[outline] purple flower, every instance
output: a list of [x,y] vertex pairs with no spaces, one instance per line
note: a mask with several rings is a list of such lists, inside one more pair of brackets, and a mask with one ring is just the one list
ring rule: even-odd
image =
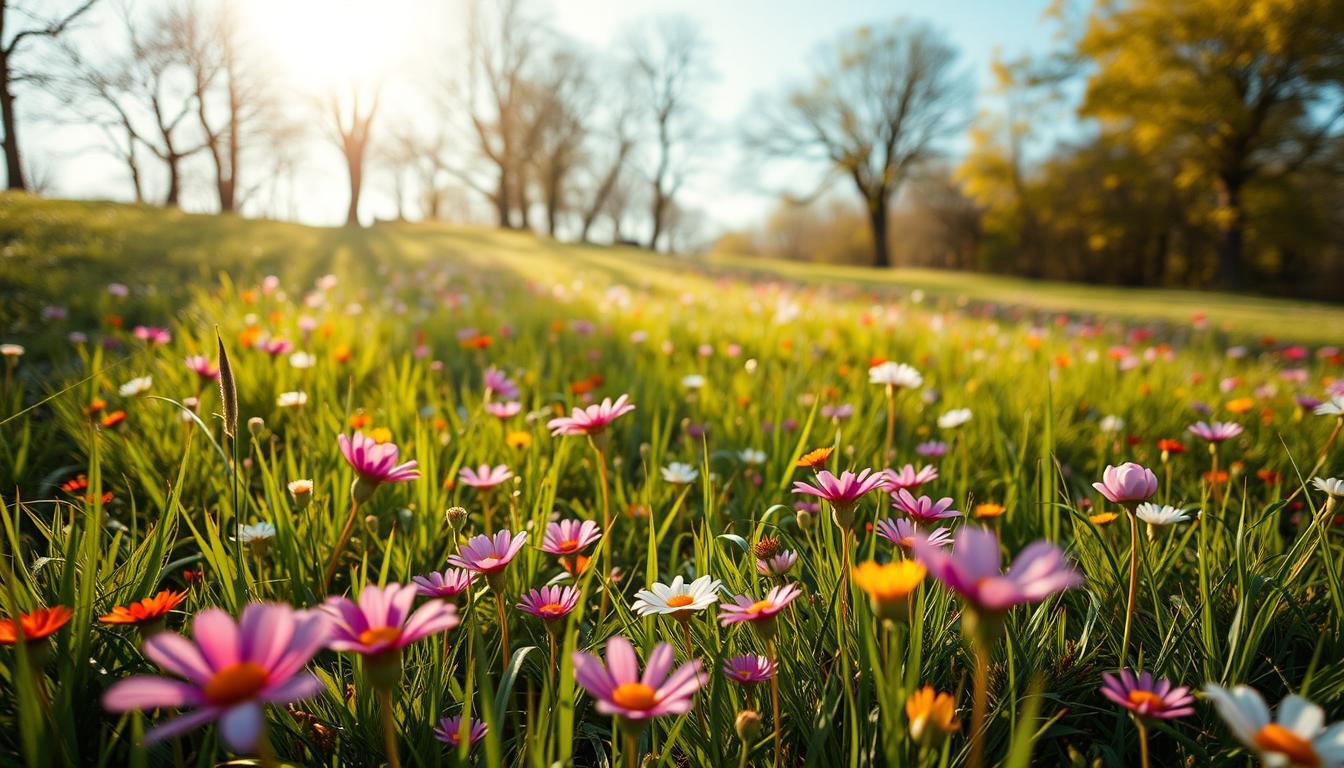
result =
[[366,655],[379,655],[402,648],[425,637],[449,630],[459,623],[455,606],[445,601],[427,602],[412,613],[411,608],[417,592],[416,586],[392,583],[381,588],[373,584],[366,585],[361,592],[357,603],[344,596],[328,597],[321,609],[334,618],[328,647],[337,651],[351,651]]
[[519,396],[519,391],[515,383],[495,367],[491,367],[484,372],[484,387],[487,398],[499,397],[505,400],[516,400]]
[[916,538],[911,546],[914,554],[927,568],[930,574],[976,609],[992,613],[1004,611],[1018,604],[1038,602],[1057,592],[1082,585],[1084,578],[1068,562],[1063,551],[1052,543],[1042,540],[1030,544],[1019,553],[1006,572],[1000,572],[1000,555],[998,538],[992,531],[974,526],[961,528],[950,552],[925,540]]
[[605,664],[595,656],[577,651],[572,655],[576,682],[597,700],[596,709],[601,714],[619,716],[624,720],[636,723],[655,717],[684,714],[692,708],[694,693],[707,682],[699,660],[690,661],[673,671],[674,653],[671,644],[659,643],[651,653],[643,676],[639,674],[638,661],[633,646],[625,637],[614,636],[607,641]]
[[774,587],[769,591],[764,599],[758,600],[745,595],[734,596],[732,603],[725,602],[720,605],[719,622],[723,626],[744,622],[769,622],[802,593],[799,587],[793,583]]
[[934,503],[928,496],[915,497],[907,490],[901,489],[896,492],[892,507],[902,511],[913,521],[917,523],[926,523],[960,516],[961,512],[950,508],[954,501],[949,497],[944,497]]
[[197,613],[192,623],[194,642],[174,632],[157,632],[144,640],[144,655],[166,670],[186,680],[140,674],[115,683],[103,696],[103,706],[111,712],[165,708],[194,707],[194,711],[156,726],[146,734],[145,742],[151,744],[186,732],[218,719],[220,738],[235,752],[252,752],[264,728],[264,704],[283,705],[316,696],[324,689],[320,680],[302,669],[329,639],[329,620],[317,611],[294,611],[290,606],[255,603],[245,607],[238,624],[223,610],[212,608]]
[[496,487],[514,476],[507,466],[501,465],[493,467],[483,464],[474,470],[470,467],[462,468],[459,472],[458,479],[465,485],[480,489],[488,489]]
[[584,409],[574,408],[571,416],[558,418],[548,421],[547,426],[554,436],[569,435],[598,435],[615,419],[635,409],[634,405],[628,403],[628,395],[623,394],[614,402],[608,397],[600,404],[591,405]]
[[1103,684],[1100,690],[1104,696],[1120,706],[1142,717],[1166,719],[1172,719],[1193,714],[1194,699],[1187,687],[1173,687],[1170,681],[1165,679],[1155,680],[1150,672],[1142,671],[1136,676],[1130,669],[1121,669],[1118,676],[1103,672]]
[[939,527],[927,532],[920,530],[914,522],[903,518],[897,519],[888,518],[877,522],[875,527],[878,535],[883,538],[906,551],[910,551],[916,539],[923,539],[933,546],[946,547],[953,544],[953,538],[947,528]]
[[1208,423],[1200,421],[1188,427],[1188,431],[1198,437],[1211,443],[1218,443],[1239,435],[1245,430],[1237,423],[1212,421]]
[[432,598],[451,599],[467,589],[475,575],[471,572],[461,569],[448,569],[443,572],[432,572],[426,576],[416,576],[411,579],[416,586],[416,591],[419,596]]
[[447,560],[450,565],[490,577],[503,571],[525,544],[528,535],[525,531],[514,536],[508,529],[495,532],[493,539],[487,535],[477,535],[461,546],[457,555],[449,556]]
[[[459,746],[462,733],[462,715],[442,718],[433,732],[436,739],[455,747]],[[479,719],[471,719],[466,730],[469,746],[473,746],[483,739],[487,731],[487,724]]]
[[915,489],[938,478],[938,470],[931,465],[925,465],[917,471],[913,464],[907,464],[898,470],[892,469],[883,470],[883,480],[884,488],[893,494],[897,491],[903,489]]
[[915,453],[922,457],[929,458],[939,458],[945,455],[948,450],[948,446],[946,442],[935,440],[918,443],[915,447]]
[[792,569],[798,558],[797,552],[785,550],[767,559],[757,559],[755,565],[757,573],[764,576],[782,576]]
[[523,595],[515,607],[534,616],[541,618],[549,623],[565,617],[577,606],[580,591],[572,586],[547,586],[529,591]]
[[767,681],[776,674],[777,664],[764,655],[744,655],[725,659],[723,665],[723,674],[729,679],[742,684],[755,684]]
[[1132,462],[1128,462],[1118,467],[1108,465],[1104,471],[1102,481],[1092,483],[1095,489],[1111,502],[1121,504],[1131,504],[1147,500],[1156,492],[1158,485],[1157,478],[1151,470]]
[[558,522],[549,523],[543,536],[542,551],[556,555],[569,555],[578,552],[599,540],[602,534],[600,528],[596,522],[589,520],[566,519]]
[[397,465],[399,450],[395,443],[387,442],[380,444],[360,432],[356,432],[352,440],[343,434],[338,437],[338,443],[343,456],[358,475],[357,487],[363,482],[365,489],[356,491],[357,496],[362,492],[366,499],[380,483],[406,481],[418,479],[417,462],[413,460]]

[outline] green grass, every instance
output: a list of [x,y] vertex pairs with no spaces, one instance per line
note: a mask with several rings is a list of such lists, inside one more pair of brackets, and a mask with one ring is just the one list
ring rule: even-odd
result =
[[[612,635],[629,637],[645,660],[661,640],[688,656],[680,624],[631,612],[633,593],[657,581],[712,574],[732,593],[763,597],[772,580],[757,574],[751,548],[767,535],[799,555],[789,577],[805,594],[779,616],[779,720],[766,689],[748,690],[718,673],[723,657],[770,650],[748,627],[721,627],[709,610],[690,620],[690,652],[709,673],[691,714],[657,719],[633,747],[653,765],[771,765],[777,721],[789,765],[967,765],[974,656],[963,640],[960,601],[931,579],[916,591],[909,624],[882,625],[843,571],[842,534],[826,509],[796,513],[797,457],[810,447],[833,446],[830,470],[924,464],[915,447],[936,438],[949,447],[923,492],[968,512],[984,501],[1003,505],[1002,517],[947,523],[995,528],[1005,559],[1039,538],[1056,542],[1086,579],[1084,587],[1011,611],[988,653],[986,751],[993,765],[1137,765],[1135,725],[1097,692],[1101,673],[1119,667],[1131,553],[1125,515],[1090,488],[1107,464],[1136,460],[1157,470],[1160,502],[1201,508],[1200,522],[1141,533],[1135,622],[1126,663],[1186,685],[1253,684],[1273,703],[1294,690],[1321,704],[1335,721],[1344,709],[1344,601],[1341,527],[1307,480],[1342,473],[1334,419],[1304,412],[1294,397],[1317,396],[1342,372],[1338,358],[1288,359],[1280,342],[1231,359],[1228,342],[1267,333],[1305,342],[1325,340],[1339,310],[1224,297],[1038,285],[1018,302],[1014,281],[897,271],[889,274],[731,260],[681,261],[630,250],[561,246],[516,233],[419,225],[337,230],[13,196],[0,197],[0,342],[24,345],[0,383],[0,616],[65,605],[73,618],[49,639],[0,651],[0,765],[211,765],[231,758],[212,725],[150,748],[139,737],[171,713],[109,714],[98,704],[106,688],[128,675],[155,673],[135,630],[98,623],[98,615],[162,589],[191,589],[168,629],[189,632],[191,614],[212,605],[232,613],[258,599],[308,608],[324,600],[323,566],[338,555],[332,595],[441,570],[465,538],[493,522],[539,540],[551,516],[603,521],[602,466],[608,466],[611,522],[577,580],[535,545],[524,548],[503,578],[507,647],[491,589],[479,580],[455,630],[408,647],[394,701],[396,746],[403,765],[584,766],[624,762],[629,747],[574,680],[570,650],[599,651]],[[289,713],[272,706],[265,722],[276,754],[292,764],[380,765],[386,755],[377,699],[352,656],[323,650],[311,664],[324,690]],[[384,485],[358,509],[353,538],[337,550],[355,479],[335,443],[357,425],[386,432],[421,469],[419,481]],[[1153,765],[1246,766],[1250,759],[1206,701],[1193,716],[1151,728]],[[962,728],[939,746],[923,749],[910,738],[903,702],[924,683],[955,697]],[[550,436],[544,422],[586,400],[628,394],[636,406],[596,442]],[[188,354],[216,358],[217,328],[236,375],[240,421],[236,442],[224,435],[219,391],[182,364]],[[555,636],[512,605],[524,591],[551,582],[581,588],[579,606]],[[880,493],[859,504],[851,561],[903,557],[868,527],[895,512]],[[433,740],[430,729],[440,716],[466,711],[490,724],[470,758]],[[923,372],[924,386],[890,400],[866,376],[874,357],[909,362]],[[1218,448],[1219,482],[1204,479],[1213,458],[1185,427],[1207,417],[1239,422],[1246,432]],[[483,373],[494,366],[518,383],[521,413],[501,419],[486,412]],[[463,485],[460,468],[506,464],[518,478],[489,492]],[[1109,316],[1115,322],[1059,324],[982,301]],[[236,525],[267,521],[277,534],[264,553],[234,542]],[[315,359],[307,368],[256,348],[258,338],[284,339]],[[1229,332],[1193,330],[1177,301],[1196,302]],[[759,709],[766,729],[744,744],[733,733],[739,711]],[[299,510],[285,485],[296,478],[314,480],[312,505]],[[660,470],[675,461],[700,469],[690,485],[669,483]],[[1137,342],[1122,317],[1171,318]],[[131,331],[138,324],[169,327],[170,342],[151,346]],[[974,417],[958,430],[939,427],[939,415],[964,406]],[[459,504],[470,513],[463,531],[450,529],[443,511]],[[1182,438],[1189,450],[1162,458],[1157,439]],[[151,375],[149,392],[120,394],[122,384]],[[609,557],[621,578],[608,586],[597,565]],[[280,407],[279,394],[305,392],[301,408]],[[66,318],[43,317],[46,305],[66,307]],[[764,451],[762,464],[744,461],[744,449]]]

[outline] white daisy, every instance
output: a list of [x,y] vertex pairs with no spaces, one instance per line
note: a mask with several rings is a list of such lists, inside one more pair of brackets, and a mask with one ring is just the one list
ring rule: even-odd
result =
[[661,614],[680,619],[687,619],[695,612],[713,606],[720,599],[718,594],[722,587],[721,582],[707,575],[700,577],[689,583],[685,582],[682,576],[677,575],[670,584],[654,583],[650,589],[637,592],[631,609],[642,616]]
[[277,399],[277,405],[280,407],[290,407],[295,408],[300,407],[306,404],[308,397],[306,393],[301,391],[282,392]]
[[1344,396],[1334,396],[1329,400],[1317,406],[1314,410],[1315,415],[1344,415]]
[[292,353],[289,357],[290,366],[296,369],[307,369],[312,367],[316,364],[317,360],[316,356],[310,353],[300,351]]
[[22,345],[10,343],[0,344],[0,355],[9,358],[17,358],[21,356],[25,353],[25,349]]
[[[1180,508],[1168,505],[1159,505],[1148,501],[1137,506],[1135,513],[1139,519],[1151,525],[1158,526],[1165,526],[1189,521],[1199,513],[1191,508]],[[1193,516],[1189,513],[1193,511],[1197,512]]]
[[287,486],[290,493],[295,496],[312,493],[314,485],[312,480],[308,479],[300,479],[289,482]]
[[152,385],[152,376],[145,376],[132,379],[119,387],[119,394],[123,397],[133,397],[142,394],[150,389]]
[[685,375],[681,380],[681,385],[688,390],[698,390],[704,387],[707,381],[705,376],[697,374]]
[[1344,766],[1344,721],[1325,728],[1325,713],[1319,706],[1297,695],[1289,695],[1279,704],[1277,718],[1272,721],[1267,704],[1255,689],[1243,685],[1228,689],[1209,683],[1203,691],[1213,702],[1222,718],[1239,741],[1259,755],[1266,768],[1286,768],[1290,766]]
[[744,463],[750,465],[759,465],[765,463],[767,456],[763,450],[745,449],[738,454],[740,460]]
[[914,389],[920,387],[923,382],[922,375],[914,367],[903,363],[899,364],[888,361],[869,368],[869,379],[870,383],[902,388]]
[[669,483],[677,485],[685,485],[694,482],[698,476],[698,469],[688,464],[677,462],[673,462],[660,470],[662,478]]
[[1344,498],[1344,480],[1336,478],[1325,478],[1317,477],[1312,480],[1312,486],[1332,497],[1339,498]]
[[1114,415],[1110,415],[1101,419],[1099,425],[1102,432],[1107,433],[1117,433],[1123,430],[1125,426],[1125,422],[1123,418]]
[[949,430],[957,428],[965,424],[971,420],[972,416],[972,410],[965,408],[951,410],[945,413],[938,418],[937,423],[940,428]]
[[268,541],[274,538],[276,534],[276,528],[271,522],[260,522],[252,524],[240,526],[238,533],[238,539],[241,543],[250,544],[262,541]]

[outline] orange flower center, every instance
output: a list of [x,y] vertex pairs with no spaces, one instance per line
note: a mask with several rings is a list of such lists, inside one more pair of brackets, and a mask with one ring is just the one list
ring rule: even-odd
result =
[[612,701],[622,708],[632,710],[649,710],[657,704],[657,698],[653,689],[642,683],[633,682],[620,685],[611,694]]
[[690,605],[694,602],[694,598],[690,595],[686,594],[678,594],[667,598],[666,603],[668,607],[675,608],[679,608]]
[[268,673],[261,665],[249,661],[234,664],[217,671],[205,685],[203,691],[206,698],[211,705],[226,707],[250,699],[267,684]]
[[564,612],[564,607],[558,603],[553,602],[542,605],[538,609],[538,613],[546,617],[554,617],[562,615]]
[[401,629],[396,627],[387,626],[364,630],[358,637],[360,643],[366,645],[374,645],[394,642],[401,636]]
[[1311,743],[1281,725],[1271,723],[1262,727],[1254,736],[1255,745],[1262,751],[1277,753],[1287,757],[1292,765],[1313,768],[1321,764],[1321,760],[1312,747]]
[[1139,706],[1147,705],[1150,711],[1161,711],[1166,709],[1165,700],[1151,691],[1141,690],[1131,690],[1127,696],[1130,703]]
[[761,600],[752,604],[748,609],[749,612],[754,613],[758,613],[769,609],[773,607],[773,603],[768,600]]
[[568,539],[558,543],[558,548],[566,552],[571,552],[578,548],[579,543],[577,539]]

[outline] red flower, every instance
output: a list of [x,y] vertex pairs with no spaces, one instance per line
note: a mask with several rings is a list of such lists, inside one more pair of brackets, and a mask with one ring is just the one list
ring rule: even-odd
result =
[[17,631],[21,628],[25,642],[32,642],[52,635],[68,622],[72,616],[71,610],[63,605],[49,608],[42,608],[19,616],[17,628],[14,618],[0,620],[0,645],[11,645],[17,642]]
[[164,589],[152,597],[148,597],[125,606],[116,606],[107,614],[100,616],[99,621],[108,624],[129,624],[136,625],[148,623],[161,618],[183,601],[188,594],[186,590],[179,592]]

